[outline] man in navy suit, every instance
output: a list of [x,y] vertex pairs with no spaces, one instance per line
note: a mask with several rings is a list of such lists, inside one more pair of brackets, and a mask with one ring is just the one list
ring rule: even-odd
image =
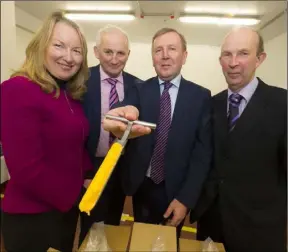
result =
[[[133,195],[133,207],[135,221],[154,224],[165,223],[177,227],[178,238],[189,209],[193,208],[200,194],[203,182],[210,168],[212,151],[211,140],[211,96],[210,91],[192,82],[185,80],[180,73],[187,56],[186,45],[186,40],[180,33],[173,29],[163,28],[154,35],[152,42],[152,49],[153,63],[157,76],[149,79],[140,85],[136,84],[130,89],[121,106],[109,112],[111,114],[124,116],[129,119],[139,118],[141,120],[157,124],[156,130],[151,132],[146,128],[135,126],[133,132],[143,136],[129,140],[124,156],[123,177],[124,191],[129,195]],[[120,122],[104,119],[104,127],[117,136],[121,136],[126,126]]]
[[[87,188],[101,164],[114,138],[100,126],[102,118],[109,110],[113,104],[123,100],[128,88],[134,84],[134,82],[141,83],[139,79],[132,75],[123,71],[129,56],[129,41],[125,32],[118,27],[109,25],[98,31],[98,35],[94,49],[94,53],[100,64],[90,68],[90,77],[87,84],[88,89],[84,99],[84,109],[90,124],[90,134],[87,144],[87,148],[94,165],[94,169],[86,175],[85,186]],[[120,177],[121,169],[121,159],[119,164],[114,171],[105,190],[104,191],[97,205],[92,211],[90,216],[86,215],[85,213],[81,214],[81,228],[80,241],[82,241],[93,223],[99,221],[103,221],[107,224],[114,225],[119,225],[124,205],[125,195],[121,186]]]

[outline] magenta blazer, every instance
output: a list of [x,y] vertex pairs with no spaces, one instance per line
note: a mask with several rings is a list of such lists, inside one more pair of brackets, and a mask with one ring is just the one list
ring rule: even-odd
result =
[[66,211],[71,208],[79,196],[83,183],[84,173],[88,170],[93,168],[85,148],[85,143],[89,130],[89,126],[83,111],[81,103],[68,96],[66,100],[64,90],[60,90],[60,95],[58,99],[41,90],[40,86],[25,77],[17,76],[3,82],[1,86],[1,138],[4,156],[11,178],[7,185],[2,203],[2,211],[9,213],[39,213],[54,210]]

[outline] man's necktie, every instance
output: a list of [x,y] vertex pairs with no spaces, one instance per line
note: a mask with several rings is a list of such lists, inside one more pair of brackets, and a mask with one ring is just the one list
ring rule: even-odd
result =
[[239,94],[235,93],[237,94],[231,94],[229,97],[229,106],[228,119],[228,123],[229,131],[232,131],[236,124],[236,123],[240,116],[239,111],[239,106],[243,98],[244,97]]
[[159,184],[164,180],[164,157],[168,140],[168,135],[170,127],[171,121],[171,101],[169,91],[170,87],[174,84],[168,82],[164,84],[164,89],[160,99],[160,113],[156,131],[156,142],[151,161],[151,172],[150,176],[154,183]]
[[[111,109],[114,104],[118,102],[119,102],[119,98],[116,87],[117,79],[109,78],[107,79],[106,79],[111,86],[110,94],[109,99],[109,109]],[[110,133],[109,136],[109,143],[110,147],[113,142],[115,138],[115,136],[114,135]]]

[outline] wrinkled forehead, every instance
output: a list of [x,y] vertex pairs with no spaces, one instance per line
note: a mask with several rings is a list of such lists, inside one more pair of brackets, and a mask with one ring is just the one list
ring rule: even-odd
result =
[[155,38],[152,45],[154,48],[159,47],[170,46],[174,46],[178,47],[182,45],[181,39],[179,35],[177,33],[173,32],[170,32],[163,34]]
[[69,24],[68,24],[64,22],[58,22],[54,27],[54,28],[52,32],[50,40],[56,40],[62,43],[69,45],[73,47],[82,47],[81,44],[81,40],[80,35],[76,29]]
[[227,36],[224,40],[221,49],[222,53],[224,51],[235,52],[243,50],[256,51],[258,46],[258,38],[256,34],[251,32],[241,31],[233,33],[232,33]]
[[101,38],[101,41],[100,46],[103,48],[109,49],[117,51],[128,51],[129,49],[129,42],[127,37],[123,34],[119,32],[115,32],[111,33],[104,33]]

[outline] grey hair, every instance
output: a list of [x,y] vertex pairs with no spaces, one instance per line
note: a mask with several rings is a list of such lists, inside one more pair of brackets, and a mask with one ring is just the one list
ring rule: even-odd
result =
[[128,49],[130,49],[130,46],[128,34],[121,28],[117,26],[108,24],[104,27],[98,30],[96,37],[96,46],[99,46],[101,44],[101,40],[104,33],[119,32],[123,34],[125,37],[126,35],[128,45]]

